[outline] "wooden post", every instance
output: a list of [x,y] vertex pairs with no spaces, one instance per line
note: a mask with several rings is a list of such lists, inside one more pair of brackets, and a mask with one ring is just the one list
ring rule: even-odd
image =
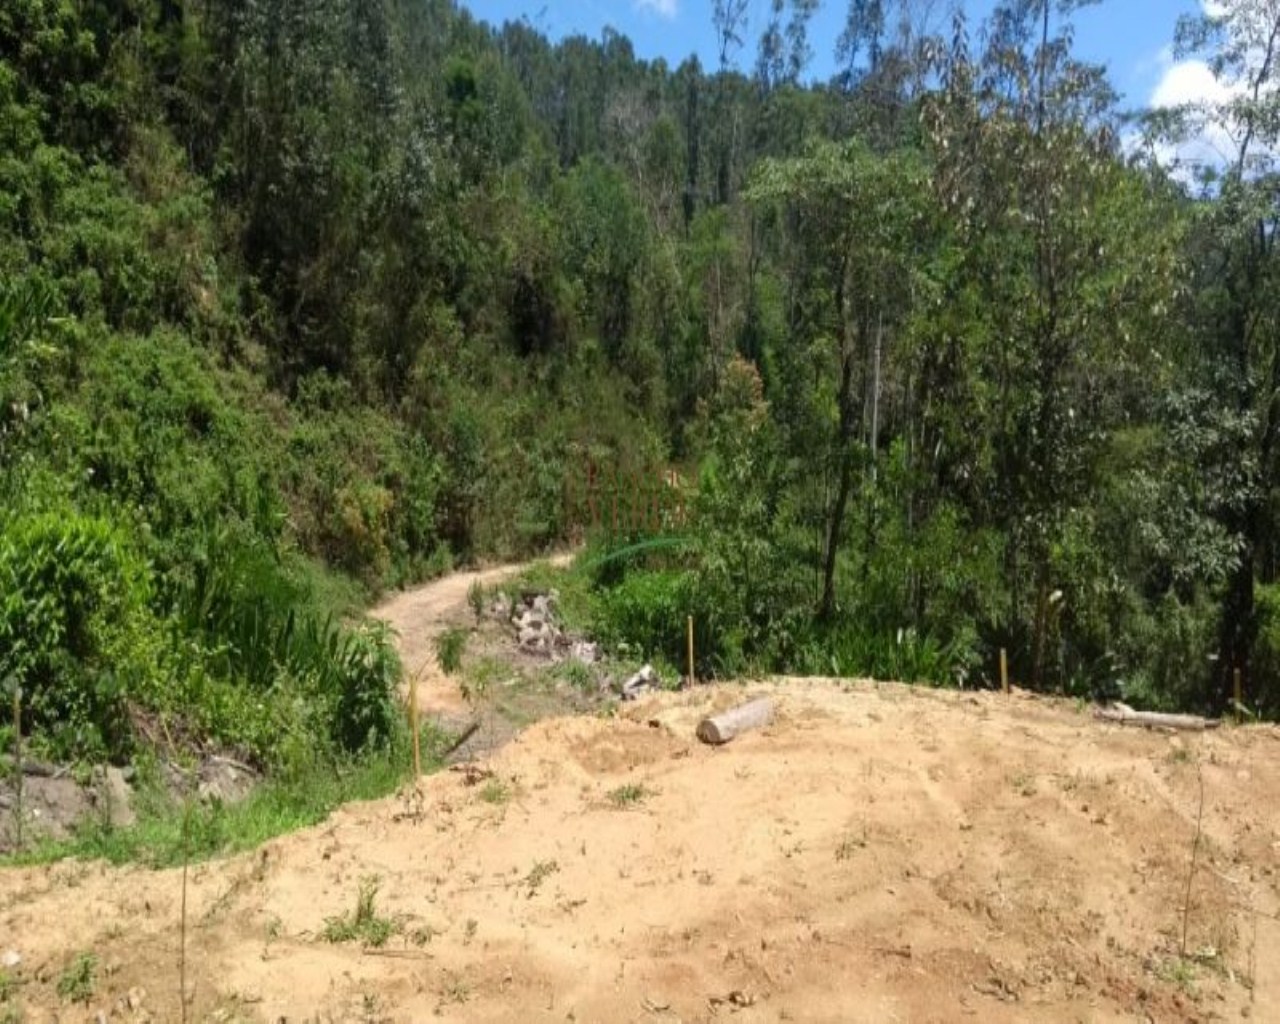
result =
[[1008,676],[1007,659],[1007,654],[1006,649],[1001,648],[1000,653],[1000,675],[1002,692],[1007,696],[1010,692],[1010,688]]
[[695,681],[694,641],[693,622],[693,616],[687,616],[687,653],[688,675],[688,685],[693,686]]
[[419,727],[418,687],[420,671],[414,673],[410,681],[409,710],[409,716],[412,739],[413,767],[415,783],[421,776]]
[[1243,718],[1242,672],[1241,668],[1235,667],[1233,674],[1233,686],[1234,708],[1235,717],[1237,722],[1241,722]]
[[21,689],[15,679],[13,697],[14,756],[15,776],[15,848],[20,850],[22,846],[23,811],[23,794],[24,772],[21,727]]

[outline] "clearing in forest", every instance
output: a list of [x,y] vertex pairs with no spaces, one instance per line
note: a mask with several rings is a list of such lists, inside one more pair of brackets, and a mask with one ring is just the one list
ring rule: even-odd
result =
[[[1280,1019],[1280,730],[1260,727],[1171,736],[1106,725],[1070,702],[823,680],[789,680],[655,695],[601,714],[541,720],[469,770],[445,770],[390,799],[346,807],[320,826],[272,841],[257,851],[190,869],[186,937],[192,1021],[705,1021],[1090,1021]],[[70,862],[0,872],[0,957],[15,951],[0,1012],[22,1005],[29,1020],[178,1021],[181,873]],[[698,718],[763,691],[779,705],[773,723],[713,750],[694,739]]]

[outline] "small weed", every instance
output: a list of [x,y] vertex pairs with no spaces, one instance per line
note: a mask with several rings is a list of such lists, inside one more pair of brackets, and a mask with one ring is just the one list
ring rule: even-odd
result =
[[527,897],[532,898],[546,879],[559,871],[558,861],[553,860],[547,861],[537,861],[526,877],[522,880],[522,884],[528,888]]
[[268,921],[265,928],[266,940],[269,942],[274,941],[279,938],[282,932],[282,921],[278,916],[272,915]]
[[451,1003],[461,1005],[467,1001],[470,995],[470,988],[461,975],[451,972],[446,972],[446,978],[441,993],[442,1005]]
[[56,992],[62,999],[72,1002],[88,1003],[95,992],[98,958],[93,953],[80,953],[62,973],[57,983]]
[[624,808],[637,805],[653,794],[644,785],[631,783],[623,785],[611,791],[607,796],[610,802],[617,808]]
[[391,1018],[384,1013],[382,999],[375,993],[363,993],[362,998],[362,1024],[389,1024]]
[[1172,764],[1189,764],[1193,759],[1193,752],[1186,746],[1179,745],[1171,748],[1167,756],[1167,760]]
[[461,670],[462,658],[468,638],[468,630],[459,627],[447,630],[440,634],[436,641],[437,662],[441,670],[447,675],[455,675]]
[[837,861],[843,861],[851,859],[858,851],[866,848],[867,842],[865,835],[861,837],[848,836],[844,839],[837,848],[835,854]]
[[511,667],[500,659],[485,656],[474,660],[468,667],[460,684],[460,688],[466,701],[474,707],[481,704],[493,690],[496,684],[511,677]]
[[18,979],[6,969],[0,968],[0,1003],[7,1002],[16,992],[18,985]]
[[392,935],[400,930],[400,924],[389,918],[381,917],[377,914],[375,904],[379,881],[375,875],[361,879],[354,915],[327,919],[321,938],[330,943],[342,943],[358,940],[368,947],[378,948],[386,944]]
[[414,929],[409,935],[409,939],[415,946],[420,948],[429,944],[438,932],[428,924]]
[[478,928],[478,921],[472,918],[466,921],[464,927],[463,945],[469,945],[476,935]]
[[511,799],[511,791],[509,786],[500,779],[490,778],[479,791],[479,798],[483,801],[492,805],[499,806],[506,804]]
[[1162,981],[1176,985],[1189,995],[1193,996],[1197,995],[1195,966],[1191,960],[1183,957],[1172,957],[1161,962],[1157,968],[1156,975]]
[[487,596],[486,587],[477,579],[470,586],[467,593],[467,601],[475,617],[476,624],[479,625],[483,617],[485,602]]
[[570,659],[557,666],[555,671],[557,676],[576,689],[586,692],[591,691],[595,688],[596,682],[595,677],[590,667],[582,662],[575,659]]
[[1035,795],[1037,791],[1034,776],[1026,772],[1021,772],[1011,777],[1009,781],[1013,788],[1019,792],[1023,797],[1030,797]]

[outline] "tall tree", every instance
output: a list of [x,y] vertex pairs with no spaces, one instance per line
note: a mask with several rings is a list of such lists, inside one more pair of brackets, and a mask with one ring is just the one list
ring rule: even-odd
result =
[[1255,584],[1277,580],[1277,497],[1280,493],[1280,261],[1276,249],[1280,212],[1280,0],[1223,0],[1199,15],[1183,17],[1178,26],[1175,51],[1182,57],[1203,56],[1219,86],[1216,97],[1190,103],[1157,125],[1165,141],[1203,155],[1206,141],[1232,150],[1198,169],[1206,190],[1198,225],[1191,321],[1201,346],[1197,378],[1221,395],[1243,430],[1236,431],[1233,462],[1241,470],[1233,485],[1214,497],[1215,515],[1236,542],[1238,556],[1223,592],[1217,656],[1219,705],[1230,692],[1232,671],[1241,668],[1256,699],[1260,682],[1253,679],[1251,659],[1257,627]]
[[921,164],[909,155],[877,157],[857,142],[843,146],[822,145],[807,157],[765,162],[748,194],[752,202],[781,209],[798,246],[812,287],[831,298],[810,329],[823,332],[818,339],[794,338],[795,345],[819,341],[835,392],[824,462],[833,482],[831,498],[825,507],[818,615],[830,621],[837,611],[837,572],[860,455],[866,455],[859,442],[869,412],[864,372],[878,344],[909,315],[913,276],[924,263],[916,261],[918,241],[928,235],[925,225],[928,215],[927,178]]
[[1131,318],[1172,299],[1170,239],[1157,236],[1134,243],[1149,198],[1113,155],[1112,94],[1102,70],[1072,57],[1070,24],[1055,21],[1055,11],[1069,11],[1079,3],[1054,4],[1051,0],[1003,0],[993,12],[980,59],[969,58],[961,29],[943,74],[947,87],[929,120],[939,164],[934,184],[955,221],[968,284],[977,290],[982,321],[979,373],[989,384],[993,459],[990,515],[1005,539],[1005,573],[1009,582],[1007,627],[1014,635],[1022,670],[1036,687],[1045,683],[1057,593],[1063,591],[1061,558],[1076,510],[1094,494],[1103,444],[1119,410],[1099,404],[1099,375],[1122,380],[1142,354]]

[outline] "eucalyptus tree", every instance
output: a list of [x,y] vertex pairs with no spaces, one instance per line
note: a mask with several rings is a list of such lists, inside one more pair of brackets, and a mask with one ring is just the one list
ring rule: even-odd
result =
[[926,121],[936,162],[935,187],[953,226],[959,256],[956,286],[972,296],[966,358],[983,385],[974,417],[990,444],[986,506],[976,511],[1005,537],[1004,571],[1009,585],[1006,633],[1014,637],[1021,668],[1038,687],[1047,681],[1049,645],[1065,606],[1069,618],[1087,601],[1069,564],[1081,533],[1088,534],[1088,514],[1109,432],[1128,412],[1115,398],[1140,377],[1155,310],[1167,309],[1175,292],[1176,239],[1156,215],[1157,206],[1146,183],[1118,159],[1112,93],[1102,70],[1073,57],[1070,16],[1083,0],[1001,0],[986,26],[984,49],[972,55],[963,19],[956,19],[951,45],[939,69],[944,89],[928,104]]
[[1280,261],[1276,249],[1280,217],[1280,0],[1222,0],[1200,14],[1181,19],[1175,39],[1178,57],[1203,59],[1216,84],[1207,96],[1157,118],[1157,140],[1187,181],[1185,157],[1200,158],[1195,170],[1202,194],[1191,252],[1194,272],[1189,309],[1197,359],[1192,387],[1209,390],[1220,399],[1208,425],[1229,442],[1229,451],[1219,453],[1230,473],[1208,467],[1218,482],[1205,507],[1233,540],[1237,554],[1223,587],[1217,657],[1216,703],[1226,701],[1233,669],[1243,669],[1251,699],[1274,710],[1280,703],[1280,680],[1255,678],[1250,660],[1256,631],[1255,583],[1273,583],[1280,575],[1280,550],[1275,539],[1280,481]]
[[[837,612],[837,573],[859,462],[868,458],[868,444],[862,440],[869,412],[866,370],[884,341],[909,316],[914,277],[928,264],[919,249],[930,236],[931,205],[926,167],[910,152],[878,157],[859,142],[844,144],[819,144],[803,157],[767,161],[760,167],[747,195],[751,203],[777,211],[789,237],[793,297],[803,294],[809,312],[792,320],[799,329],[790,344],[811,350],[817,359],[809,398],[826,424],[820,463],[831,482],[830,498],[824,507],[819,616],[829,621]],[[788,386],[805,387],[799,378]]]

